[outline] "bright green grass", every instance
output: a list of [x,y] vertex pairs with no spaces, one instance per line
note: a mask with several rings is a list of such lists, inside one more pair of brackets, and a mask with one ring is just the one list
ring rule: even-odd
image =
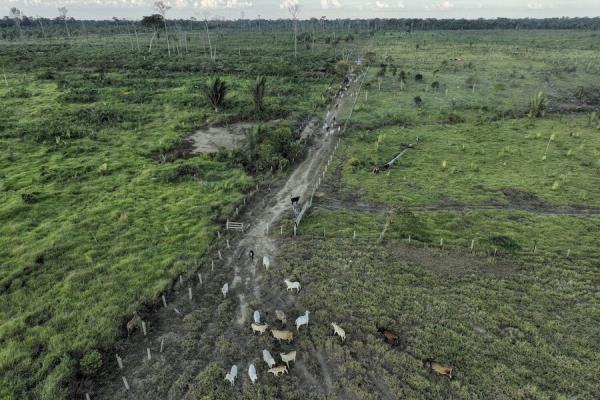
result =
[[[101,38],[5,45],[0,55],[9,85],[0,85],[1,112],[0,121],[0,271],[0,398],[35,398],[52,399],[65,398],[67,385],[83,355],[94,350],[104,351],[122,334],[124,321],[141,303],[154,301],[179,273],[206,265],[211,242],[219,223],[229,216],[255,182],[227,153],[177,160],[174,151],[193,130],[208,125],[243,121],[258,122],[247,87],[260,73],[268,76],[265,120],[275,119],[295,129],[330,100],[326,88],[338,79],[326,72],[333,61],[328,48],[304,51],[296,62],[289,59],[289,41],[275,46],[256,35],[232,34],[219,38],[219,57],[215,66],[210,63],[197,36],[190,46],[190,55],[167,59],[162,40],[152,53],[131,54],[127,39],[105,40]],[[215,70],[231,88],[221,112],[215,114],[198,88]],[[192,168],[196,173],[179,175],[183,167]],[[89,96],[70,100],[72,93]]]
[[[340,157],[344,158],[343,173],[343,191],[359,193],[367,200],[396,207],[435,205],[441,203],[482,204],[504,204],[510,201],[510,193],[514,191],[525,192],[534,202],[551,204],[600,206],[600,130],[588,127],[586,118],[551,118],[542,120],[519,119],[482,125],[462,124],[446,126],[433,125],[408,129],[400,127],[388,127],[371,132],[354,135],[341,149]],[[402,151],[402,144],[415,143],[417,135],[423,142],[413,150],[409,150],[389,171],[376,175],[372,173],[372,167],[386,163]]]

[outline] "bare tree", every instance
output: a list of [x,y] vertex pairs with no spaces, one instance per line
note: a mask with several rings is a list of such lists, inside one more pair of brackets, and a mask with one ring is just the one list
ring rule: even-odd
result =
[[150,16],[144,16],[140,24],[144,27],[153,29],[153,34],[150,40],[148,52],[151,53],[153,41],[158,34],[158,30],[163,24],[163,17],[158,14],[154,14]]
[[287,0],[281,5],[286,7],[291,16],[293,20],[294,36],[294,57],[297,58],[297,25],[298,21],[297,18],[300,11],[300,6],[297,0]]
[[216,58],[216,48],[215,48],[213,53],[213,50],[209,32],[208,21],[208,15],[205,15],[205,21],[204,19],[205,25],[207,38],[209,46],[210,56],[210,57],[213,62]]
[[38,15],[36,15],[36,18],[40,25],[42,32],[42,37],[44,38],[46,37],[45,30],[42,20],[42,18]]
[[164,25],[166,39],[168,48],[168,52],[169,56],[171,56],[170,45],[169,37],[167,27],[166,19],[166,15],[167,11],[171,8],[169,5],[162,1],[155,1],[154,6],[155,10],[163,17],[163,21]]
[[20,38],[22,39],[21,20],[22,22],[23,15],[20,9],[14,7],[10,9],[10,19],[11,17],[14,21],[14,22],[18,29]]
[[59,15],[58,19],[63,21],[65,25],[66,32],[68,37],[70,38],[70,32],[68,28],[67,19],[68,9],[65,7],[62,7],[58,8]]

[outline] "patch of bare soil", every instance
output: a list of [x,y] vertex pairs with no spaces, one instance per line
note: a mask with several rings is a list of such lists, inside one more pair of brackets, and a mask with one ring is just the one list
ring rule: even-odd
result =
[[187,140],[192,145],[191,154],[210,153],[217,153],[221,148],[230,149],[236,149],[240,148],[244,145],[245,141],[244,129],[250,128],[253,124],[245,123],[238,123],[224,127],[212,127],[195,131]]

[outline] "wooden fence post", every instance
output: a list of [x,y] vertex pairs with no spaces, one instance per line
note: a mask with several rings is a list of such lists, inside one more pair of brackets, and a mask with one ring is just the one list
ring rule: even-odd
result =
[[230,246],[229,239],[226,239],[226,245],[227,249],[230,249]]
[[167,306],[167,304],[166,300],[165,295],[163,295],[161,296],[163,305],[166,309]]
[[85,396],[86,400],[91,400],[89,393],[86,393]]
[[122,380],[125,388],[128,392],[130,389],[130,387],[128,383],[126,378],[123,376],[122,375]]
[[164,339],[165,338],[161,339],[160,352],[161,353],[163,352],[164,344]]
[[148,360],[151,360],[151,352],[149,346],[147,349],[147,356]]
[[188,293],[190,302],[192,299],[192,289],[190,288],[188,288]]
[[356,239],[356,232],[354,229],[353,234],[353,239]]
[[180,284],[183,284],[183,279],[181,274],[179,277]]
[[203,281],[202,282],[202,277],[201,273],[196,274],[198,275],[200,285],[202,285]]
[[569,257],[571,252],[571,251],[570,247],[567,252],[567,257]]
[[211,271],[214,271],[214,260],[211,260]]
[[297,228],[296,224],[294,224],[294,228],[293,229],[294,233],[294,237],[295,237],[297,232]]
[[218,251],[218,256],[221,261],[223,259],[222,256],[220,249]]
[[474,247],[474,241],[476,240],[472,239],[470,247],[471,252],[472,251]]
[[116,353],[116,358],[118,365],[119,369],[123,369],[124,368],[123,366],[123,362],[121,357],[117,354]]
[[146,324],[143,320],[141,323],[142,327],[143,335],[146,336],[147,336],[147,333]]

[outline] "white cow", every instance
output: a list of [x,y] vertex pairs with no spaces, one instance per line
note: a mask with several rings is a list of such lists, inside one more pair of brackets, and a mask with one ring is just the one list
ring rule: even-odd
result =
[[254,364],[250,364],[248,371],[248,374],[252,383],[255,384],[257,380],[257,373]]
[[286,283],[288,291],[296,289],[297,291],[298,293],[301,287],[300,282],[296,281],[291,281],[287,279],[285,279],[284,282]]
[[253,315],[254,321],[256,324],[260,324],[261,322],[260,312],[257,310],[255,310]]
[[275,364],[275,361],[268,350],[263,350],[263,359],[271,369]]
[[223,295],[223,296],[225,299],[227,295],[229,290],[229,286],[228,283],[225,283],[221,289],[221,291]]
[[289,362],[292,361],[296,362],[296,351],[293,351],[286,354],[284,353],[280,353],[280,356],[283,362],[286,363],[286,364],[289,369]]
[[307,325],[308,327],[309,320],[309,316],[310,312],[309,311],[305,311],[305,314],[299,317],[295,320],[297,329],[298,332],[300,327],[303,325]]
[[235,382],[235,378],[237,377],[237,365],[233,365],[231,368],[230,372],[226,374],[225,380],[229,381],[231,384],[233,386]]
[[336,323],[332,322],[331,324],[334,330],[334,335],[336,334],[341,337],[342,342],[344,342],[346,337],[345,331],[338,325]]
[[263,264],[266,269],[269,270],[270,265],[270,261],[268,256],[264,255],[266,256],[263,256]]

